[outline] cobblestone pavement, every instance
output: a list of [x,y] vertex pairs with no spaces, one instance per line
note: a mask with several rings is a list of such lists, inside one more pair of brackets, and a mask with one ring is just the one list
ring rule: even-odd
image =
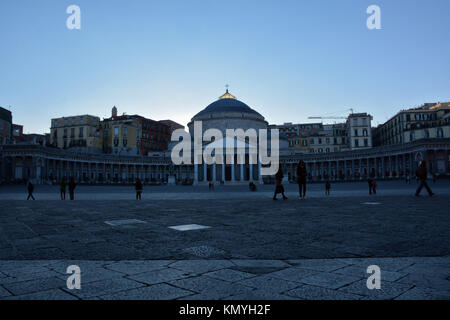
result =
[[[384,191],[375,196],[362,195],[348,186],[336,186],[335,193],[341,192],[341,196],[324,197],[318,186],[310,188],[317,194],[305,200],[295,199],[291,185],[289,201],[271,201],[270,189],[258,191],[257,196],[242,189],[239,196],[228,199],[229,189],[212,191],[212,199],[182,199],[141,201],[109,199],[107,187],[90,187],[102,200],[56,201],[31,201],[1,200],[0,217],[0,297],[7,299],[98,299],[395,299],[449,299],[450,285],[450,216],[448,212],[450,188],[444,184],[433,186],[437,196],[414,198],[409,191],[416,185],[394,188],[387,184]],[[66,286],[66,267],[72,264],[79,265],[82,271],[82,290],[69,290]],[[382,290],[368,290],[366,286],[367,268],[371,263],[381,267]],[[172,194],[205,194],[203,189],[192,191]],[[131,197],[132,193],[121,195]]]
[[[324,299],[341,300],[390,299],[408,300],[425,299],[450,299],[450,259],[446,257],[430,257],[426,258],[365,258],[331,259],[265,260],[176,260],[78,261],[59,260],[0,261],[0,299],[55,299],[60,300],[73,299],[131,299],[135,300],[162,299],[204,300],[202,299],[253,300]],[[369,265],[378,265],[381,269],[381,289],[368,290],[366,283],[369,276],[365,271]],[[81,288],[69,290],[66,283],[68,276],[65,271],[69,265],[78,265],[81,270]]]

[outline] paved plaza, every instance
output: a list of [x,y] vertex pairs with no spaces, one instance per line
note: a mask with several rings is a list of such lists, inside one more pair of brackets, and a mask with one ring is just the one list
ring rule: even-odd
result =
[[[425,193],[419,198],[414,197],[415,183],[380,181],[377,195],[369,197],[366,182],[333,184],[331,196],[325,197],[322,184],[309,185],[309,198],[300,201],[296,196],[296,185],[287,185],[289,200],[272,201],[272,186],[261,186],[254,194],[245,187],[218,186],[213,192],[204,186],[190,187],[145,187],[143,201],[135,201],[132,186],[78,186],[76,201],[58,201],[58,186],[36,186],[35,201],[18,200],[26,197],[23,186],[0,187],[0,298],[5,299],[339,299],[450,299],[450,217],[448,207],[450,196],[450,182],[442,181],[430,184],[437,196],[430,198]],[[69,290],[66,285],[66,267],[77,264],[81,269],[81,290]],[[381,268],[381,290],[368,290],[366,267],[375,264]]]

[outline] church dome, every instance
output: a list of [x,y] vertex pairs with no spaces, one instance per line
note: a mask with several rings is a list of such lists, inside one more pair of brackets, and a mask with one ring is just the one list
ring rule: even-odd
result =
[[204,131],[210,128],[215,128],[225,132],[226,129],[242,129],[246,130],[250,128],[256,129],[265,129],[268,125],[263,116],[243,102],[236,99],[227,89],[225,94],[224,94],[216,101],[210,104],[204,109],[198,113],[193,117],[188,125],[189,131],[193,133],[193,125],[194,121],[202,121]]
[[194,119],[199,116],[203,116],[208,114],[227,113],[247,113],[256,115],[262,117],[259,113],[252,109],[246,104],[243,102],[238,100],[232,95],[227,90],[225,94],[221,96],[218,100],[214,102],[209,105],[204,109],[194,116]]

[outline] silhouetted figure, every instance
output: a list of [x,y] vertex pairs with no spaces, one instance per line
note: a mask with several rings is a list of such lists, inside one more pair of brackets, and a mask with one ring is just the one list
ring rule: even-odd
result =
[[214,183],[210,182],[209,183],[208,185],[209,187],[210,192],[212,190],[214,190]]
[[367,183],[368,181],[369,193],[371,196],[373,192],[373,180],[370,178],[368,178]]
[[71,178],[70,179],[70,180],[68,184],[68,188],[70,197],[70,200],[74,200],[74,191],[76,187],[76,184],[73,177]]
[[136,200],[141,200],[141,198],[143,190],[143,186],[141,180],[138,178],[136,181],[135,185],[136,195]]
[[409,184],[410,184],[410,178],[409,173],[406,177],[406,183]]
[[327,180],[325,184],[325,193],[326,195],[330,195],[331,184],[329,180]]
[[250,181],[249,186],[250,191],[255,192],[257,190],[256,186],[252,181],[251,183]]
[[280,165],[277,174],[276,172],[275,178],[276,182],[276,186],[274,194],[273,200],[277,200],[277,194],[280,193],[281,193],[283,197],[283,201],[289,199],[285,196],[284,192],[284,188],[282,182],[283,178],[283,174],[281,166]]
[[428,185],[426,179],[427,181],[427,176],[428,174],[426,165],[426,161],[421,161],[419,167],[416,171],[416,177],[419,179],[420,183],[419,187],[416,191],[415,196],[419,196],[421,191],[424,186],[430,196],[433,196],[434,194]]
[[67,184],[65,180],[65,179],[64,177],[61,181],[60,186],[60,194],[61,200],[65,200],[66,196],[66,188]]
[[306,185],[307,173],[306,166],[303,160],[300,160],[297,167],[297,179],[299,190],[299,197],[303,199],[305,198],[306,194]]
[[33,197],[34,186],[30,180],[27,183],[27,187],[28,195],[27,200],[30,200],[30,198],[33,200],[35,200],[34,195]]
[[377,180],[373,180],[372,185],[372,190],[375,195],[376,193],[377,187],[378,185],[376,181]]

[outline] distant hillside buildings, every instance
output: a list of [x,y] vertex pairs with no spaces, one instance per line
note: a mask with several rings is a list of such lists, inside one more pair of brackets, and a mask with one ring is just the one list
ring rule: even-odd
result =
[[62,149],[69,149],[76,151],[99,153],[106,153],[122,155],[146,155],[150,152],[155,152],[167,150],[172,131],[176,128],[185,128],[172,120],[156,121],[137,115],[118,115],[116,107],[112,107],[111,117],[102,120],[98,117],[90,115],[85,115],[57,118],[51,120],[51,135],[50,145]]
[[376,146],[402,144],[422,139],[435,138],[446,138],[450,137],[450,102],[444,103],[427,103],[417,108],[412,108],[407,110],[403,110],[399,112],[385,123],[373,129],[373,138],[375,147]]
[[312,123],[297,124],[287,123],[280,125],[271,125],[270,128],[275,128],[280,130],[280,134],[284,135],[289,140],[289,148],[300,153],[328,153],[371,148],[373,145],[372,141],[371,124],[372,116],[366,113],[351,113],[348,117],[345,123],[332,124]]

